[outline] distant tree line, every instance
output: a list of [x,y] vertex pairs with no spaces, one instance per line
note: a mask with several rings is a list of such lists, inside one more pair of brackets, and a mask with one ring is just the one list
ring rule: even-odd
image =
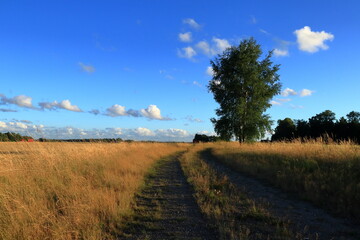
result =
[[26,141],[33,140],[33,138],[29,136],[23,136],[17,133],[9,132],[5,133],[0,133],[0,142],[13,142]]
[[326,110],[308,119],[308,121],[304,120],[293,120],[289,118],[286,118],[282,120],[278,120],[278,125],[275,130],[275,132],[272,136],[271,141],[291,141],[295,139],[300,139],[302,142],[310,139],[316,139],[321,137],[324,141],[329,141],[330,139],[336,142],[347,141],[352,141],[355,143],[360,144],[360,112],[351,111],[346,117],[342,117],[336,121],[335,113],[329,110]]
[[208,142],[212,142],[219,141],[220,139],[219,137],[213,136],[208,136],[204,134],[195,134],[195,136],[193,140],[193,143]]
[[[39,138],[39,141],[42,142],[97,142],[112,143],[123,142],[123,139],[119,138],[111,138],[93,139],[55,139]],[[125,140],[128,141],[132,141],[130,140]]]

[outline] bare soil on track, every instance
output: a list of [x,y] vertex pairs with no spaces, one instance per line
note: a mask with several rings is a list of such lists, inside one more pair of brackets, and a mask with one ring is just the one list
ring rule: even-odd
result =
[[208,223],[201,213],[199,208],[193,196],[194,192],[193,188],[189,185],[183,173],[180,163],[178,159],[181,154],[177,154],[168,157],[164,159],[160,160],[148,177],[146,181],[146,185],[141,192],[136,198],[135,215],[128,227],[131,229],[127,239],[202,239],[207,240],[218,239],[216,232]]
[[350,240],[360,239],[360,226],[356,225],[348,220],[334,217],[329,214],[325,211],[316,207],[309,203],[298,199],[277,189],[247,175],[236,172],[228,167],[218,162],[209,150],[201,151],[201,158],[207,162],[210,166],[218,172],[227,176],[232,183],[236,185],[238,189],[246,194],[250,198],[259,203],[268,207],[268,209],[272,215],[280,218],[284,221],[289,222],[292,229],[295,233],[300,233],[303,239],[335,240],[342,239]]

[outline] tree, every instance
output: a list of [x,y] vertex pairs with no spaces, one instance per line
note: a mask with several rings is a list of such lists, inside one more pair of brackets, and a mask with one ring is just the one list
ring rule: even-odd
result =
[[214,60],[210,62],[214,73],[208,88],[213,93],[215,101],[219,103],[220,107],[215,111],[219,119],[211,118],[216,132],[223,140],[229,140],[234,136],[239,142],[250,141],[263,137],[266,131],[270,131],[272,122],[269,116],[263,113],[270,107],[269,101],[274,95],[279,94],[281,86],[278,73],[279,65],[273,65],[270,59],[272,55],[272,51],[268,52],[264,59],[260,61],[259,59],[262,54],[261,46],[252,38],[242,41],[239,45],[227,49]]
[[312,138],[322,137],[326,137],[327,135],[331,135],[333,132],[336,118],[335,117],[335,113],[329,110],[326,110],[314,116],[309,119],[309,126],[310,124]]
[[283,119],[285,120],[278,120],[278,126],[276,127],[274,135],[273,135],[271,140],[274,141],[281,141],[285,140],[286,141],[290,141],[294,139],[296,130],[296,127],[292,119],[288,118]]

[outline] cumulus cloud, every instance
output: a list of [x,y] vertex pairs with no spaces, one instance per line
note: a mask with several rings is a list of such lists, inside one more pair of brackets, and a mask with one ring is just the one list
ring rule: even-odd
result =
[[287,88],[281,92],[281,95],[286,97],[287,96],[293,96],[297,95],[297,92],[295,90],[288,88]]
[[232,47],[231,46],[227,40],[225,39],[221,39],[214,37],[212,38],[214,39],[212,39],[215,44],[215,50],[217,53],[221,53],[228,48]]
[[71,111],[78,112],[82,112],[82,111],[78,106],[74,105],[73,106],[69,100],[64,100],[59,103],[58,104],[58,108],[59,108]]
[[19,95],[12,98],[8,98],[5,96],[6,95],[0,94],[0,104],[13,104],[18,106],[21,107],[34,109],[35,108],[32,104],[32,98],[28,96],[24,95]]
[[161,112],[159,108],[155,105],[150,105],[145,109],[141,109],[140,111],[141,115],[150,119],[165,120],[170,120],[167,118],[165,118],[161,116]]
[[95,72],[95,68],[93,66],[89,65],[85,65],[84,63],[80,62],[79,61],[79,65],[82,70],[83,71],[88,73],[92,73]]
[[40,109],[44,109],[51,110],[63,109],[76,112],[82,112],[82,111],[78,106],[74,105],[71,104],[70,100],[64,100],[60,102],[55,101],[51,102],[41,102],[37,104],[42,108]]
[[106,111],[105,115],[113,117],[120,116],[124,116],[128,115],[128,114],[125,109],[125,107],[117,104],[114,104],[114,105],[106,109]]
[[313,95],[311,94],[314,93],[314,91],[307,89],[302,89],[299,94],[301,97],[309,96]]
[[317,32],[313,32],[309,26],[306,26],[293,32],[296,35],[297,39],[298,47],[300,50],[312,53],[319,51],[321,49],[326,51],[329,47],[323,42],[327,41],[331,41],[334,39],[334,35],[330,33],[324,32],[326,31]]
[[23,135],[31,136],[35,138],[64,139],[100,138],[117,138],[137,140],[169,141],[183,141],[190,142],[194,136],[187,131],[182,129],[169,128],[171,129],[158,129],[152,130],[144,127],[132,128],[117,128],[119,127],[100,129],[83,129],[70,126],[60,127],[54,127],[41,125],[27,124],[19,122],[10,122],[0,121],[0,127],[1,131],[6,131],[19,133]]
[[155,135],[154,132],[153,133],[150,129],[142,127],[137,127],[139,128],[134,129],[134,132],[140,136],[153,136]]
[[206,74],[212,77],[213,77],[214,73],[213,68],[210,66],[208,66],[206,70]]
[[191,32],[188,32],[184,33],[179,33],[179,34],[178,36],[180,41],[185,42],[191,42],[192,40],[192,36]]
[[184,48],[183,48],[180,50],[178,50],[178,56],[184,58],[192,59],[196,54],[197,56],[197,52],[191,47],[189,46]]
[[184,18],[183,23],[186,24],[195,29],[200,29],[201,27],[201,25],[197,23],[194,19],[188,18],[186,19],[185,20]]
[[282,50],[277,48],[275,48],[273,52],[275,56],[279,57],[284,56],[288,56],[289,54],[288,50],[286,49]]
[[208,56],[212,56],[217,54],[221,54],[226,49],[231,47],[230,43],[226,39],[222,39],[214,37],[212,38],[212,42],[211,46],[207,41],[201,41],[196,44],[196,47],[204,54]]
[[6,128],[7,126],[8,125],[4,122],[0,121],[0,128]]

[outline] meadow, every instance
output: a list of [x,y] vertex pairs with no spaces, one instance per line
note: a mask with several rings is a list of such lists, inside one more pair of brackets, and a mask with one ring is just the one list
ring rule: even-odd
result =
[[256,178],[292,194],[297,198],[307,200],[338,215],[359,220],[360,212],[360,146],[351,144],[291,143],[260,143],[246,144],[218,142],[205,144],[163,143],[144,143],[138,142],[124,143],[20,142],[0,143],[0,239],[115,239],[123,234],[127,219],[134,215],[134,202],[146,179],[161,158],[179,152],[184,152],[180,157],[181,166],[188,181],[194,188],[194,196],[204,216],[216,227],[223,239],[248,239],[254,228],[259,232],[254,239],[266,239],[269,235],[274,239],[297,239],[286,222],[270,214],[266,206],[255,202],[239,190],[228,178],[211,167],[205,159],[213,159],[243,174]]
[[184,144],[152,143],[43,143],[36,142],[29,143],[13,142],[15,143],[0,143],[0,239],[114,239],[119,232],[124,218],[131,214],[133,197],[135,193],[143,183],[144,176],[155,161],[164,156],[171,154],[184,148]]
[[313,142],[305,143],[296,142],[292,143],[264,143],[244,144],[240,146],[236,143],[217,144],[210,147],[212,155],[220,162],[227,165],[240,172],[255,177],[282,189],[287,192],[291,193],[298,198],[307,200],[339,216],[352,218],[359,222],[360,218],[360,146],[348,143],[342,144],[324,144],[320,142]]

